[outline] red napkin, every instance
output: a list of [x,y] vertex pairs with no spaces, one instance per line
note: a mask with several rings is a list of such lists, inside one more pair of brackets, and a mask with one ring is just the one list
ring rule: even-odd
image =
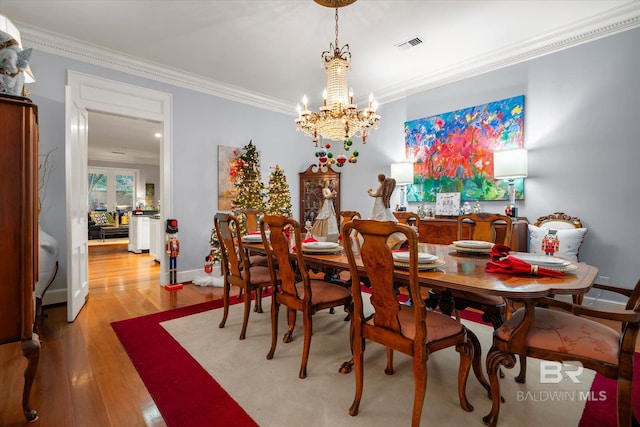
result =
[[[318,242],[315,238],[311,237],[303,240],[302,241],[303,244],[306,243]],[[292,248],[292,251],[295,251],[296,249],[296,247],[294,245]]]
[[261,233],[260,231],[257,231],[248,233],[250,235],[260,235]]
[[492,259],[497,259],[508,256],[511,249],[510,247],[500,244],[494,244],[494,245],[491,250],[490,255]]
[[563,272],[534,265],[532,265],[518,258],[511,256],[507,256],[503,258],[494,258],[486,264],[485,270],[490,273],[501,273],[527,275],[534,275],[544,277],[553,277],[564,276]]

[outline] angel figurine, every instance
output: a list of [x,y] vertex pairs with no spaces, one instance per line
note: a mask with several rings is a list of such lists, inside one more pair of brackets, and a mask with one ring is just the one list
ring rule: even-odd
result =
[[[370,196],[375,198],[371,219],[381,221],[388,221],[399,222],[393,214],[390,209],[390,198],[396,186],[396,181],[392,178],[388,178],[383,174],[378,175],[379,188],[375,191],[369,188],[368,193]],[[394,233],[389,238],[387,244],[392,248],[398,248],[406,241],[406,237],[401,233]]]
[[19,96],[23,95],[24,77],[24,71],[30,58],[32,50],[31,48],[23,50],[15,39],[8,33],[0,30],[0,93],[5,93],[11,95]]
[[333,200],[337,197],[337,192],[329,187],[329,180],[325,180],[322,191],[323,202],[310,232],[317,241],[337,242],[339,234],[336,215]]

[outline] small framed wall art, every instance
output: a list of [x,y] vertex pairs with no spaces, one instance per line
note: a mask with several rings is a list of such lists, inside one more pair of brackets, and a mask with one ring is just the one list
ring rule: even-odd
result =
[[436,201],[435,214],[443,216],[454,216],[459,214],[460,206],[461,192],[454,192],[452,193],[438,193],[436,196]]

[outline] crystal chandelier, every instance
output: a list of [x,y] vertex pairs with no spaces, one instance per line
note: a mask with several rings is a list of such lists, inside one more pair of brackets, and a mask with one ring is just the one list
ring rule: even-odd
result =
[[[351,54],[347,43],[340,49],[338,42],[338,8],[351,4],[357,0],[313,0],[317,3],[327,7],[335,7],[335,45],[330,42],[330,48],[322,53],[323,63],[327,79],[327,85],[323,92],[323,103],[318,112],[313,112],[308,109],[308,101],[306,95],[302,98],[303,108],[297,107],[298,116],[295,122],[297,129],[312,137],[315,144],[320,149],[316,154],[320,163],[329,166],[334,163],[340,167],[347,163],[347,157],[342,153],[334,159],[329,142],[319,147],[318,142],[319,135],[324,139],[343,142],[344,151],[349,151],[352,145],[351,136],[361,136],[363,145],[370,131],[378,128],[380,116],[376,114],[377,104],[370,93],[368,107],[359,111],[353,101],[353,90],[348,90],[347,75],[350,69]],[[348,161],[356,164],[358,152],[353,150]]]

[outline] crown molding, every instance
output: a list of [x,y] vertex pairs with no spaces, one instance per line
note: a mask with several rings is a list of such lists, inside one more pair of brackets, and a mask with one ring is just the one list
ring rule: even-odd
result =
[[180,69],[169,67],[134,57],[68,37],[26,25],[21,25],[21,36],[27,46],[46,52],[96,65],[180,87],[250,105],[260,108],[288,114],[295,110],[295,104],[270,97],[238,87],[200,76]]
[[[439,70],[433,73],[423,75],[383,89],[376,89],[376,97],[380,105],[404,98],[410,95],[442,86],[492,71],[635,28],[640,26],[640,2],[633,2],[609,12],[558,31],[519,44],[515,44]],[[268,96],[197,75],[180,69],[169,67],[130,56],[27,25],[21,25],[21,36],[24,44],[42,51],[77,60],[211,95],[272,111],[295,116],[295,105],[290,102]]]

